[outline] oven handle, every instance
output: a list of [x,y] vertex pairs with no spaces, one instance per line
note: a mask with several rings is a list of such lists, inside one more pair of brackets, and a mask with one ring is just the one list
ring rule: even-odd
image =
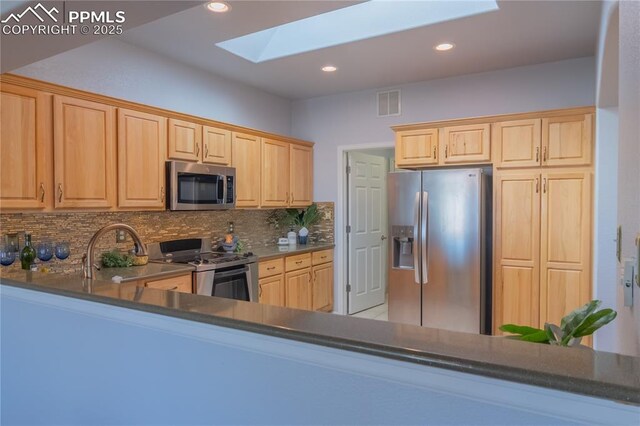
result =
[[227,194],[227,190],[226,175],[219,175],[219,178],[220,176],[223,187],[223,195],[222,204],[226,204]]
[[224,278],[230,276],[237,275],[245,273],[249,271],[249,267],[247,266],[242,267],[244,268],[239,269],[235,269],[227,271],[221,272],[215,272],[215,269],[214,272],[214,280],[218,278]]

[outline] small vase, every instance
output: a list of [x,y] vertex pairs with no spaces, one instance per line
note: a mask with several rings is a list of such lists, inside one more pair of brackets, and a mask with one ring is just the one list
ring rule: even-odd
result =
[[302,227],[299,231],[298,236],[299,234],[298,240],[300,245],[306,245],[308,240],[308,236],[309,232],[307,228],[306,227]]

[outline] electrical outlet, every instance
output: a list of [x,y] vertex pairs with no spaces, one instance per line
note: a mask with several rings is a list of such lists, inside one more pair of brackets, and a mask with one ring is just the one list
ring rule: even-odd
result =
[[127,233],[123,230],[119,229],[115,231],[116,233],[116,243],[119,243],[126,242],[127,237]]

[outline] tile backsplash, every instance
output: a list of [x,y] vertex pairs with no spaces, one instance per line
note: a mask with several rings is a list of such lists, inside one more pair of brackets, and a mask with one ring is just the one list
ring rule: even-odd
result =
[[[230,221],[234,223],[234,232],[244,244],[247,249],[275,245],[277,238],[287,233],[288,229],[281,229],[276,220],[277,216],[283,214],[283,210],[254,209],[256,210],[239,210],[188,212],[161,211],[157,212],[105,212],[51,213],[0,213],[0,232],[3,236],[10,233],[20,233],[20,245],[24,243],[22,232],[31,232],[34,245],[42,241],[58,242],[69,241],[72,255],[62,261],[55,258],[47,262],[36,261],[50,268],[52,272],[80,272],[82,256],[86,250],[88,241],[99,228],[114,223],[124,223],[130,225],[138,232],[145,243],[183,238],[209,236],[215,241],[220,241],[227,232]],[[310,242],[334,242],[334,204],[330,202],[317,202],[322,215],[322,221],[311,228],[309,236]],[[116,248],[125,250],[134,247],[129,235],[125,243],[116,243],[115,233],[102,236],[95,249],[98,254]],[[20,268],[20,263],[18,259],[10,266],[1,268]]]

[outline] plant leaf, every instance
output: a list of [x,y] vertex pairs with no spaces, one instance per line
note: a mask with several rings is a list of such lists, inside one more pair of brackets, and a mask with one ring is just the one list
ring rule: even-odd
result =
[[558,328],[558,327],[548,323],[545,323],[544,329],[547,336],[549,342],[554,342],[559,340],[554,331],[555,331],[553,327]]
[[574,330],[573,337],[580,337],[587,336],[593,333],[598,329],[612,321],[617,317],[617,313],[611,309],[607,308],[594,313],[587,317],[583,323],[579,327]]
[[601,300],[592,300],[592,301],[574,310],[562,318],[560,327],[563,332],[563,339],[571,335],[574,330],[592,313],[596,310],[601,303]]
[[525,335],[520,338],[520,340],[525,341],[541,343],[549,343],[549,338],[545,330],[539,330],[535,332]]
[[524,336],[542,331],[544,331],[536,328],[525,326],[521,326],[513,324],[504,324],[498,328],[503,331]]

